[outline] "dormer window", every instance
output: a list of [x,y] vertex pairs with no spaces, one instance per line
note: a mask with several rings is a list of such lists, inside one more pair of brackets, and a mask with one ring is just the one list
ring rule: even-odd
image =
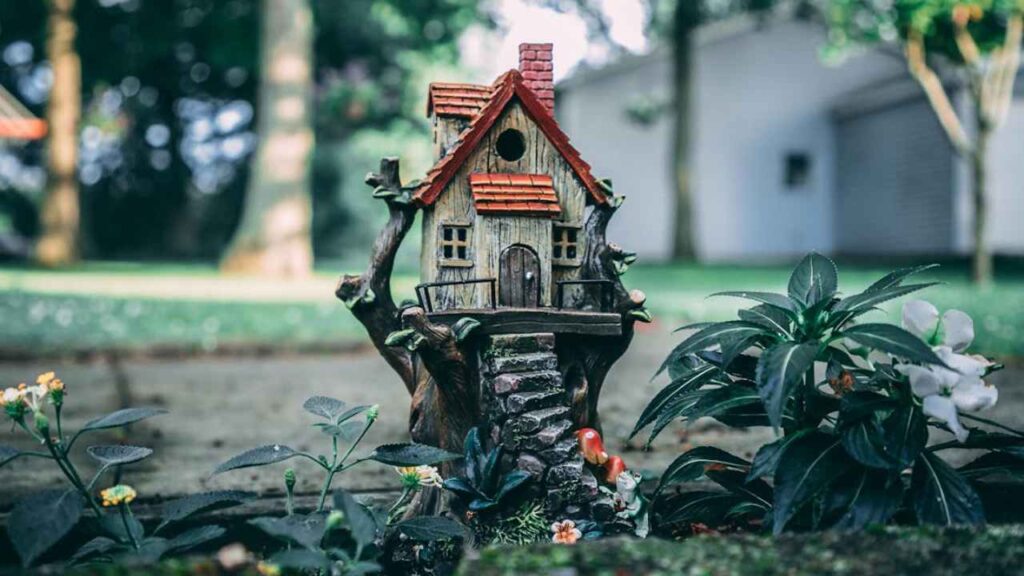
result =
[[470,225],[466,223],[444,223],[440,229],[439,248],[441,265],[452,267],[472,267],[470,249]]
[[552,239],[552,260],[555,265],[566,266],[579,266],[581,259],[581,248],[579,243],[581,231],[581,226],[573,224],[569,224],[558,222],[553,224]]

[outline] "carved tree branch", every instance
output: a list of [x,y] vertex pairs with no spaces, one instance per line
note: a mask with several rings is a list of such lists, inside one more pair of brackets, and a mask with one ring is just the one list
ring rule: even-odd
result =
[[1013,100],[1014,84],[1020,64],[1020,55],[1022,47],[1022,35],[1024,35],[1024,15],[1016,14],[1008,20],[1003,46],[994,51],[992,66],[990,73],[992,86],[990,90],[992,94],[992,101],[988,108],[989,120],[993,128],[999,127],[1005,120]]
[[360,275],[344,275],[340,280],[336,290],[336,296],[343,301],[366,329],[375,347],[401,378],[410,394],[415,393],[416,385],[412,355],[408,350],[386,345],[387,336],[402,327],[398,309],[393,300],[390,283],[397,251],[414,221],[417,208],[411,201],[411,188],[401,186],[399,171],[399,160],[395,158],[383,158],[380,164],[380,172],[367,174],[366,183],[374,188],[373,196],[385,200],[389,213],[388,222],[378,235],[373,247],[370,262],[366,271]]
[[600,427],[597,410],[600,393],[608,371],[627,349],[632,339],[636,320],[648,322],[650,317],[643,305],[646,297],[639,290],[627,291],[619,278],[637,256],[606,240],[607,225],[625,198],[611,194],[610,184],[606,184],[609,191],[609,202],[594,206],[586,221],[584,228],[586,243],[583,259],[583,277],[587,279],[604,279],[612,282],[612,309],[622,315],[622,333],[619,337],[571,336],[560,337],[558,349],[569,391],[572,396],[574,420],[577,426]]

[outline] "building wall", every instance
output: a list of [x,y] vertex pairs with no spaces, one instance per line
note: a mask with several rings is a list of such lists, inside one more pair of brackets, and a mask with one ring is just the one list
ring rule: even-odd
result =
[[[536,250],[541,266],[541,297],[543,305],[550,305],[554,294],[554,283],[559,280],[579,278],[580,267],[551,267],[551,238],[553,219],[495,216],[477,217],[472,199],[469,178],[470,173],[511,173],[546,174],[552,177],[564,222],[577,224],[583,221],[586,201],[586,190],[569,166],[538,127],[528,117],[519,103],[514,101],[505,110],[456,174],[433,206],[424,211],[421,262],[421,278],[423,282],[462,280],[477,278],[498,278],[500,251],[512,244],[525,244]],[[441,225],[446,222],[473,224],[469,259],[473,261],[473,267],[458,268],[441,266],[438,242]],[[485,284],[433,289],[431,293],[436,309],[459,307],[481,307],[490,305],[489,287]],[[507,162],[496,153],[494,144],[498,136],[507,128],[516,128],[523,133],[526,150],[521,159],[515,162]]]
[[1020,255],[1024,254],[1024,136],[1024,86],[1021,86],[1006,122],[995,134],[991,146],[989,169],[991,182],[989,222],[990,240],[993,250],[998,253]]
[[911,98],[889,103],[866,111],[837,119],[838,163],[838,184],[836,202],[836,251],[846,254],[944,254],[956,250],[956,228],[955,197],[956,192],[955,155],[928,102],[915,90]]
[[[793,20],[778,20],[757,28],[724,33],[711,30],[703,32],[697,48],[695,77],[693,182],[698,254],[704,261],[786,259],[813,249],[830,253],[835,247],[833,229],[836,141],[830,110],[838,97],[857,88],[906,74],[901,59],[873,51],[857,55],[836,67],[825,66],[818,56],[826,38],[819,25]],[[648,259],[663,259],[670,255],[672,232],[671,118],[665,113],[652,125],[640,126],[628,120],[625,108],[643,100],[668,102],[671,93],[668,54],[657,54],[614,68],[614,72],[567,82],[557,107],[565,129],[597,174],[614,178],[616,191],[630,198],[610,225],[609,237]],[[812,162],[805,185],[791,189],[784,183],[786,158],[789,152],[808,154]]]

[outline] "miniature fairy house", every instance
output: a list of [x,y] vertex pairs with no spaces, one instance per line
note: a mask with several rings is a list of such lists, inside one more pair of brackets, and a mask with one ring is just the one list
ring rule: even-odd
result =
[[[433,126],[435,163],[423,180],[409,186],[400,183],[397,159],[382,159],[380,171],[366,177],[376,196],[386,202],[391,217],[377,239],[368,270],[360,276],[344,276],[336,292],[366,328],[377,349],[401,377],[413,398],[409,430],[416,441],[458,451],[470,428],[478,428],[489,444],[504,449],[502,468],[524,470],[535,478],[534,488],[549,512],[572,510],[584,516],[598,494],[597,478],[586,468],[575,437],[577,430],[599,427],[596,404],[607,372],[629,345],[635,321],[649,321],[641,291],[626,291],[619,279],[635,256],[604,240],[607,225],[624,198],[613,193],[610,182],[597,180],[555,121],[551,44],[522,44],[519,67],[504,73],[490,86],[438,82],[430,86],[427,111]],[[395,255],[417,212],[422,212],[421,282],[416,289],[418,304],[399,309],[391,296],[390,277]],[[420,511],[440,506],[436,501],[420,503]]]

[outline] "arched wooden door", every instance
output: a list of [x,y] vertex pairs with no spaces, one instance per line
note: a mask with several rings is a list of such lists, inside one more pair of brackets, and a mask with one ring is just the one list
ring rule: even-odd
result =
[[522,245],[514,245],[505,249],[500,255],[499,284],[499,305],[507,307],[539,307],[540,285],[540,266],[538,256],[530,247]]

